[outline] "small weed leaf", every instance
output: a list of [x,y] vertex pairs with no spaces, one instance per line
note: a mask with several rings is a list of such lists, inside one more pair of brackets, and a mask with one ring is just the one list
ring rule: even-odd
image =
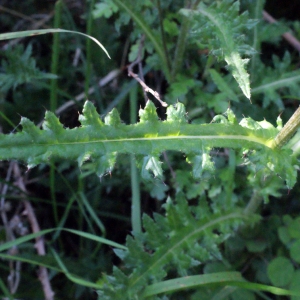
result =
[[294,268],[293,265],[290,260],[284,257],[279,256],[274,259],[269,263],[268,268],[268,275],[273,285],[281,287],[287,286],[291,281],[293,277],[294,272]]

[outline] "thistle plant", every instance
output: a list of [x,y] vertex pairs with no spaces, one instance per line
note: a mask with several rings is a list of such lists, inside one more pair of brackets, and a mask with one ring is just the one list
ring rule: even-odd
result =
[[[130,157],[134,186],[152,185],[151,193],[164,200],[159,212],[141,215],[139,197],[132,205],[132,213],[138,220],[132,221],[132,232],[127,235],[125,244],[121,245],[104,236],[105,229],[83,194],[78,203],[85,206],[91,217],[103,233],[102,237],[79,230],[66,229],[62,220],[57,227],[16,239],[15,246],[46,233],[66,231],[111,247],[114,255],[121,260],[111,270],[98,275],[95,283],[71,273],[50,243],[49,248],[57,264],[42,263],[48,268],[64,273],[71,282],[95,289],[98,299],[168,299],[168,293],[182,292],[194,298],[215,299],[228,285],[232,289],[227,299],[235,299],[240,291],[251,298],[266,292],[281,295],[300,296],[290,281],[277,287],[271,285],[266,280],[261,284],[249,282],[241,271],[240,261],[236,268],[229,258],[228,249],[258,249],[247,240],[240,248],[233,242],[247,231],[253,231],[262,218],[257,212],[263,201],[266,205],[271,197],[278,197],[283,191],[287,193],[296,185],[299,163],[299,108],[287,122],[282,121],[279,112],[284,107],[282,91],[293,93],[299,89],[300,73],[290,68],[291,56],[287,51],[281,60],[274,56],[266,66],[258,56],[263,38],[258,35],[259,27],[278,36],[283,30],[263,25],[259,19],[262,15],[263,1],[242,1],[242,7],[239,1],[187,1],[183,7],[170,1],[153,3],[149,1],[139,2],[133,6],[131,1],[107,0],[91,6],[90,16],[107,18],[114,16],[115,25],[119,33],[131,20],[134,25],[132,30],[129,74],[140,82],[146,96],[149,91],[160,101],[159,93],[148,87],[144,81],[142,71],[137,76],[132,70],[137,65],[143,72],[141,63],[145,62],[148,68],[159,72],[167,85],[164,100],[168,103],[164,109],[149,99],[139,109],[137,123],[135,114],[137,93],[132,87],[131,95],[131,125],[124,122],[123,112],[114,108],[103,115],[92,101],[86,100],[78,118],[80,125],[70,129],[64,126],[54,112],[46,111],[41,128],[25,117],[21,117],[19,132],[0,135],[0,160],[16,160],[25,164],[28,170],[65,161],[76,162],[80,170],[86,169],[101,179],[115,175],[115,170],[128,162],[121,157]],[[60,28],[0,34],[0,40],[50,33],[71,32]],[[49,78],[54,79],[55,75],[29,71],[37,68],[32,60],[28,73],[28,80]],[[2,257],[23,261],[21,256],[11,257],[2,252],[10,248],[12,242],[0,246]],[[206,52],[194,63],[187,63],[197,50]],[[14,85],[7,73],[1,86],[9,89]],[[268,108],[270,120],[263,119],[259,107]],[[88,80],[84,88],[87,94],[92,71],[88,64]],[[30,60],[30,47],[20,58]],[[278,282],[276,275],[268,273],[271,283]],[[100,42],[92,38],[108,56],[108,52]],[[41,264],[38,260],[31,260],[31,264]],[[157,9],[160,21],[154,18]],[[177,11],[168,14],[169,7]],[[299,238],[291,235],[287,241]],[[27,82],[18,80],[16,86]],[[136,166],[142,175],[135,174]],[[93,20],[89,19],[89,33]],[[88,63],[92,55],[89,47]],[[250,11],[244,10],[245,2]],[[279,227],[290,226],[291,222]]]

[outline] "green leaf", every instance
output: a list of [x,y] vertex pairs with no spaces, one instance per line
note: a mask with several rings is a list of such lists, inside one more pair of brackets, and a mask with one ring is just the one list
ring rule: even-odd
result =
[[262,252],[266,249],[267,245],[267,241],[265,240],[250,240],[246,242],[246,246],[249,252],[255,252],[253,253]]
[[95,7],[92,13],[93,14],[93,18],[99,18],[103,16],[106,18],[108,18],[112,16],[112,14],[117,12],[118,11],[118,7],[111,1],[107,2],[96,3],[95,6]]
[[209,69],[209,72],[214,82],[220,91],[224,93],[226,96],[228,100],[233,101],[239,102],[239,100],[237,96],[233,90],[231,89],[230,85],[226,83],[226,82],[221,76],[215,69]]
[[297,291],[299,294],[298,296],[293,296],[292,295],[291,300],[298,300],[300,299],[299,295],[300,295],[300,284],[299,286],[300,278],[300,270],[296,270],[291,283],[289,287],[290,287],[290,290],[295,291]]
[[57,76],[55,74],[51,74],[40,71],[36,66],[36,61],[31,57],[32,51],[31,45],[28,45],[24,52],[22,45],[4,52],[3,55],[4,57],[1,62],[0,84],[0,88],[5,94],[10,88],[14,88],[25,83],[34,82],[38,80],[49,79],[57,79]]
[[[207,46],[218,56],[223,58],[226,62],[229,70],[232,74],[245,96],[250,100],[250,86],[249,75],[246,70],[245,67],[249,60],[249,59],[241,59],[242,48],[246,45],[238,45],[239,38],[241,35],[241,28],[249,28],[255,24],[249,20],[246,13],[240,14],[239,7],[239,1],[226,0],[221,2],[214,2],[209,8],[202,1],[196,10],[182,9],[179,11],[184,15],[190,18],[193,18],[195,23],[194,30],[199,32],[199,38],[203,35],[204,31],[211,34],[214,41],[210,41]],[[234,18],[235,22],[231,22]]]
[[290,54],[286,52],[281,62],[278,57],[274,56],[272,58],[274,66],[270,67],[269,65],[264,66],[263,63],[258,64],[255,71],[256,76],[256,80],[252,82],[252,87],[251,92],[252,96],[263,94],[263,108],[265,108],[272,104],[276,104],[282,111],[284,107],[282,100],[282,96],[285,96],[287,93],[293,95],[297,95],[297,91],[299,90],[300,76],[300,71],[298,70],[291,69],[291,59]]
[[238,289],[232,293],[231,298],[233,300],[241,300],[239,299],[248,300],[255,300],[256,298],[254,293],[250,291],[243,289]]
[[118,114],[114,109],[105,119],[105,125],[101,120],[95,108],[89,100],[84,105],[83,114],[78,117],[83,126],[77,128],[69,129],[64,129],[55,116],[47,111],[44,125],[42,130],[35,126],[32,122],[25,118],[20,119],[24,130],[15,134],[0,135],[0,159],[17,159],[26,161],[29,169],[41,163],[48,163],[53,159],[62,159],[77,160],[80,167],[87,160],[91,161],[97,174],[101,176],[112,171],[118,153],[127,153],[135,154],[142,158],[142,168],[143,176],[149,179],[152,175],[161,178],[162,170],[159,154],[167,150],[183,151],[193,165],[193,175],[199,178],[204,171],[213,171],[213,165],[209,151],[213,147],[247,148],[252,150],[245,158],[246,161],[255,164],[258,170],[268,175],[278,175],[285,181],[288,188],[292,188],[296,181],[297,171],[296,167],[297,161],[290,149],[274,149],[274,138],[278,130],[266,121],[257,122],[249,118],[244,118],[238,126],[235,116],[227,111],[228,120],[223,116],[216,116],[221,118],[222,123],[206,124],[187,124],[185,116],[185,107],[181,104],[167,108],[168,117],[166,121],[159,121],[154,104],[149,101],[144,109],[140,109],[140,123],[132,125],[123,125]]
[[74,275],[68,271],[68,270],[59,256],[53,249],[51,249],[52,253],[56,260],[58,264],[67,278],[71,281],[79,285],[85,286],[90,288],[97,289],[101,288],[101,285],[98,284],[90,281],[85,280],[84,278],[80,278],[79,276]]
[[283,244],[288,245],[291,240],[291,236],[290,235],[287,227],[286,227],[283,226],[278,228],[278,234],[279,238]]
[[[103,276],[106,283],[101,290],[101,296],[105,299],[130,299],[134,297],[142,298],[142,294],[145,287],[154,282],[158,282],[165,278],[168,270],[174,266],[180,276],[187,276],[186,270],[199,264],[199,263],[220,257],[220,252],[216,245],[220,244],[228,235],[229,231],[243,220],[247,221],[249,218],[238,212],[231,212],[219,214],[210,214],[205,218],[201,212],[201,208],[197,206],[193,207],[189,206],[181,192],[177,196],[175,201],[168,198],[167,202],[164,206],[166,213],[166,217],[156,214],[154,216],[156,220],[151,220],[149,216],[144,216],[143,220],[145,232],[136,235],[134,239],[128,237],[127,242],[128,251],[118,251],[118,256],[123,259],[123,270],[126,275],[120,276],[114,272],[112,276]],[[217,229],[218,234],[214,234],[214,229]],[[215,277],[214,280],[222,279]],[[209,276],[204,278],[214,278]]]
[[117,127],[121,125],[122,125],[120,117],[118,111],[114,108],[111,112],[106,115],[105,120],[105,124],[108,125],[115,127]]
[[134,6],[133,6],[131,1],[125,0],[113,0],[113,2],[117,5],[120,10],[123,10],[128,13],[131,17],[141,29],[142,31],[152,43],[155,49],[161,60],[163,69],[164,69],[166,77],[170,80],[170,71],[168,68],[167,59],[162,45],[161,40],[144,20],[140,11],[136,11]]
[[141,108],[139,111],[140,123],[145,123],[149,122],[150,123],[154,123],[154,124],[158,122],[158,117],[156,112],[156,108],[154,104],[150,101],[148,100],[144,109]]
[[[194,224],[186,225],[180,229],[174,232],[174,236],[165,242],[148,261],[146,265],[141,265],[139,269],[134,272],[130,279],[130,289],[140,285],[140,281],[145,279],[145,276],[150,277],[154,276],[158,278],[160,277],[158,270],[161,270],[161,266],[166,264],[167,261],[174,260],[175,264],[180,262],[180,259],[184,259],[178,257],[177,250],[184,255],[183,248],[188,247],[188,248],[193,247],[195,251],[193,251],[194,255],[200,255],[201,251],[200,249],[192,240],[198,239],[203,233],[212,228],[223,222],[229,221],[230,219],[242,217],[237,214],[229,214],[221,216],[211,217],[210,221],[206,220],[202,220],[194,223]],[[185,256],[185,260],[189,257]],[[185,214],[181,211],[182,215]],[[191,264],[192,260],[188,263]],[[176,266],[180,268],[180,265]]]
[[116,162],[117,156],[117,152],[114,152],[110,153],[106,154],[108,155],[104,155],[97,159],[95,159],[96,163],[95,168],[97,176],[102,177],[102,176],[107,174],[108,173],[110,174],[112,171]]
[[292,258],[295,262],[300,263],[300,239],[298,240],[297,240],[291,245],[290,252],[291,260]]
[[271,261],[268,266],[267,272],[270,279],[273,285],[281,287],[287,286],[291,281],[293,277],[294,273],[294,268],[290,260],[284,257],[277,257]]
[[86,101],[83,108],[83,114],[81,115],[79,115],[79,120],[83,126],[91,126],[95,127],[99,129],[104,125],[99,116],[94,105],[90,101]]
[[144,157],[142,169],[142,176],[144,179],[148,179],[148,180],[152,178],[151,173],[153,173],[154,177],[161,178],[162,178],[162,170],[161,163],[158,158],[159,157],[154,156],[150,155],[152,156],[148,156]]
[[288,225],[288,232],[291,238],[300,239],[300,217],[298,217],[292,220],[291,221]]
[[175,106],[171,105],[167,107],[167,113],[166,111],[167,117],[167,121],[181,123],[187,123],[186,112],[185,108],[183,104],[178,102]]
[[204,172],[207,172],[212,175],[215,169],[213,161],[211,159],[210,152],[211,148],[203,148],[203,149],[202,153],[196,154],[189,154],[186,159],[188,163],[192,164],[193,169],[192,173],[194,178],[201,178]]

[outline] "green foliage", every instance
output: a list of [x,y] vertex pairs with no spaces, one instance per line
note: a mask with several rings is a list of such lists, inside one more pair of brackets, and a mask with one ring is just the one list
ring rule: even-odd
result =
[[[25,163],[30,194],[22,191],[21,196],[31,201],[41,226],[47,230],[11,239],[4,221],[0,228],[1,237],[0,258],[23,262],[20,287],[14,294],[5,282],[9,272],[6,261],[1,262],[0,289],[7,298],[43,299],[42,288],[27,288],[37,281],[34,266],[40,265],[51,269],[51,283],[58,299],[227,299],[270,299],[271,295],[299,297],[299,210],[299,186],[297,180],[300,147],[298,126],[280,146],[274,140],[287,131],[283,125],[296,108],[300,95],[297,56],[290,47],[288,52],[280,43],[281,35],[292,27],[300,39],[298,22],[268,24],[262,20],[264,0],[220,1],[136,1],[104,0],[91,2],[90,12],[74,12],[67,2],[62,2],[61,18],[64,29],[41,29],[0,34],[0,41],[31,36],[29,45],[24,41],[2,53],[0,93],[1,116],[5,121],[4,134],[0,133],[1,178],[8,178],[13,166],[6,170],[7,160],[17,160]],[[134,80],[130,81],[118,70],[128,62],[138,64],[139,77],[168,103],[167,107],[159,107],[150,99],[144,102]],[[1,216],[9,209],[8,217],[16,215],[27,222],[17,224],[23,229],[30,221],[16,204],[20,200],[19,177],[14,184],[2,189]],[[76,109],[62,112],[60,117],[47,110],[41,128],[31,121],[39,122],[45,107],[49,108],[48,92],[57,96],[57,106],[76,98]],[[60,34],[60,51],[53,46],[59,62],[56,75],[39,71],[49,69],[51,41],[46,33],[71,33],[78,35]],[[108,54],[102,44],[92,38],[91,33],[106,45],[113,60],[107,60],[102,51],[92,43],[86,47],[77,37],[86,20],[90,37]],[[45,257],[34,254],[34,247],[30,240],[45,233],[48,248]],[[14,21],[7,22],[2,13],[0,19],[12,32]],[[20,252],[15,257],[5,252],[12,247]],[[83,86],[88,101],[81,107]],[[57,84],[49,86],[44,79],[55,79]],[[32,2],[26,9],[31,16],[34,12]],[[23,116],[19,126],[14,125],[19,114]],[[141,177],[137,174],[134,163],[141,169]],[[112,85],[102,84],[113,77]],[[74,54],[75,49],[82,49],[78,56]],[[130,107],[126,102],[130,91]],[[136,124],[138,106],[140,119]],[[104,77],[98,88],[99,76]],[[13,234],[19,236],[17,229],[13,229]],[[251,102],[242,100],[251,96]]]
[[280,286],[280,287],[288,285],[291,281],[293,276],[294,270],[294,268],[292,264],[287,258],[281,257],[276,257],[268,266],[268,274],[270,279],[273,285]]
[[[257,122],[249,118],[242,119],[238,125],[232,124],[224,116],[219,116],[224,124],[208,124],[200,125],[186,124],[184,106],[179,103],[176,108],[172,106],[168,107],[166,121],[158,121],[155,107],[152,102],[148,102],[145,109],[140,109],[140,123],[133,125],[122,125],[118,112],[114,110],[105,117],[105,123],[102,122],[91,102],[86,102],[80,120],[82,127],[71,129],[64,129],[56,116],[50,112],[46,112],[42,131],[24,116],[21,121],[23,132],[14,134],[0,136],[0,159],[18,159],[26,161],[28,168],[47,162],[51,159],[66,159],[77,160],[80,166],[87,160],[93,160],[97,175],[102,176],[113,170],[117,153],[131,153],[137,155],[143,155],[142,174],[144,178],[151,179],[150,171],[156,177],[162,178],[162,170],[158,155],[162,152],[168,150],[177,150],[188,154],[187,161],[192,164],[194,178],[201,178],[202,172],[208,170],[212,172],[214,168],[209,154],[210,150],[215,147],[248,148],[246,162],[254,163],[257,169],[266,176],[278,174],[285,180],[288,188],[292,188],[296,180],[295,166],[296,162],[290,149],[277,150],[274,146],[273,140],[278,132],[271,124],[265,121]],[[226,113],[235,121],[236,119],[230,110]],[[18,150],[22,147],[22,151]]]
[[31,57],[32,53],[32,46],[28,45],[25,52],[22,46],[16,47],[12,52],[11,50],[3,52],[5,59],[2,59],[1,65],[0,82],[0,92],[6,93],[9,89],[14,88],[14,89],[18,86],[25,83],[32,82],[37,80],[48,79],[55,79],[58,77],[56,75],[42,72],[36,67],[36,63],[35,59]]
[[[199,39],[200,37],[204,40],[199,42],[201,45],[206,44],[214,55],[225,60],[230,71],[238,83],[245,96],[250,100],[250,86],[249,75],[244,68],[249,59],[242,59],[240,54],[248,54],[253,52],[250,47],[241,42],[243,37],[239,35],[245,28],[250,29],[256,24],[247,17],[247,13],[239,14],[239,2],[230,0],[228,1],[216,2],[209,7],[202,3],[198,6],[197,10],[188,10],[184,9],[180,11],[188,17],[192,17],[196,20],[193,26],[194,35]],[[208,43],[207,38],[213,39]]]
[[279,92],[283,89],[288,91],[289,94],[296,94],[299,87],[300,76],[300,72],[296,70],[290,72],[289,70],[291,63],[291,58],[289,53],[286,51],[281,62],[278,57],[274,56],[272,57],[274,67],[264,67],[259,73],[265,75],[259,79],[259,84],[253,83],[252,94],[264,94],[263,103],[263,107],[268,107],[272,100],[279,108],[283,108],[282,100],[280,100]]
[[[202,206],[188,206],[187,202],[182,195],[178,195],[175,202],[169,198],[164,206],[166,213],[166,219],[156,213],[153,220],[145,214],[143,221],[145,233],[135,236],[135,240],[128,236],[127,243],[128,251],[115,250],[115,252],[124,262],[122,270],[114,268],[114,277],[106,276],[102,279],[103,289],[98,292],[101,299],[129,299],[142,298],[139,296],[143,291],[144,287],[151,283],[155,283],[160,281],[167,276],[167,271],[176,268],[178,275],[187,277],[189,268],[190,269],[217,257],[220,259],[222,255],[217,247],[224,239],[231,230],[239,224],[241,220],[246,218],[243,214],[237,213],[210,214],[203,218]],[[218,234],[214,233],[213,229],[218,229]]]

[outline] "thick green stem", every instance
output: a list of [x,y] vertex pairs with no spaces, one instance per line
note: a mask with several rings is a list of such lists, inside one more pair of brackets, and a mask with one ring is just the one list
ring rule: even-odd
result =
[[178,38],[175,53],[175,55],[172,67],[171,76],[171,83],[175,80],[177,73],[181,71],[180,70],[182,66],[183,57],[186,46],[186,40],[187,34],[189,29],[190,21],[187,17],[183,16],[182,17],[182,23],[180,32]]
[[283,128],[278,134],[275,138],[274,142],[275,148],[281,149],[293,136],[296,132],[300,126],[300,106],[288,121]]
[[[131,167],[131,184],[132,196],[131,217],[132,229],[135,234],[142,232],[141,215],[140,182],[138,172],[135,161],[135,155],[131,153],[130,157]],[[133,125],[137,122],[137,86],[136,86],[130,90],[130,120]]]

